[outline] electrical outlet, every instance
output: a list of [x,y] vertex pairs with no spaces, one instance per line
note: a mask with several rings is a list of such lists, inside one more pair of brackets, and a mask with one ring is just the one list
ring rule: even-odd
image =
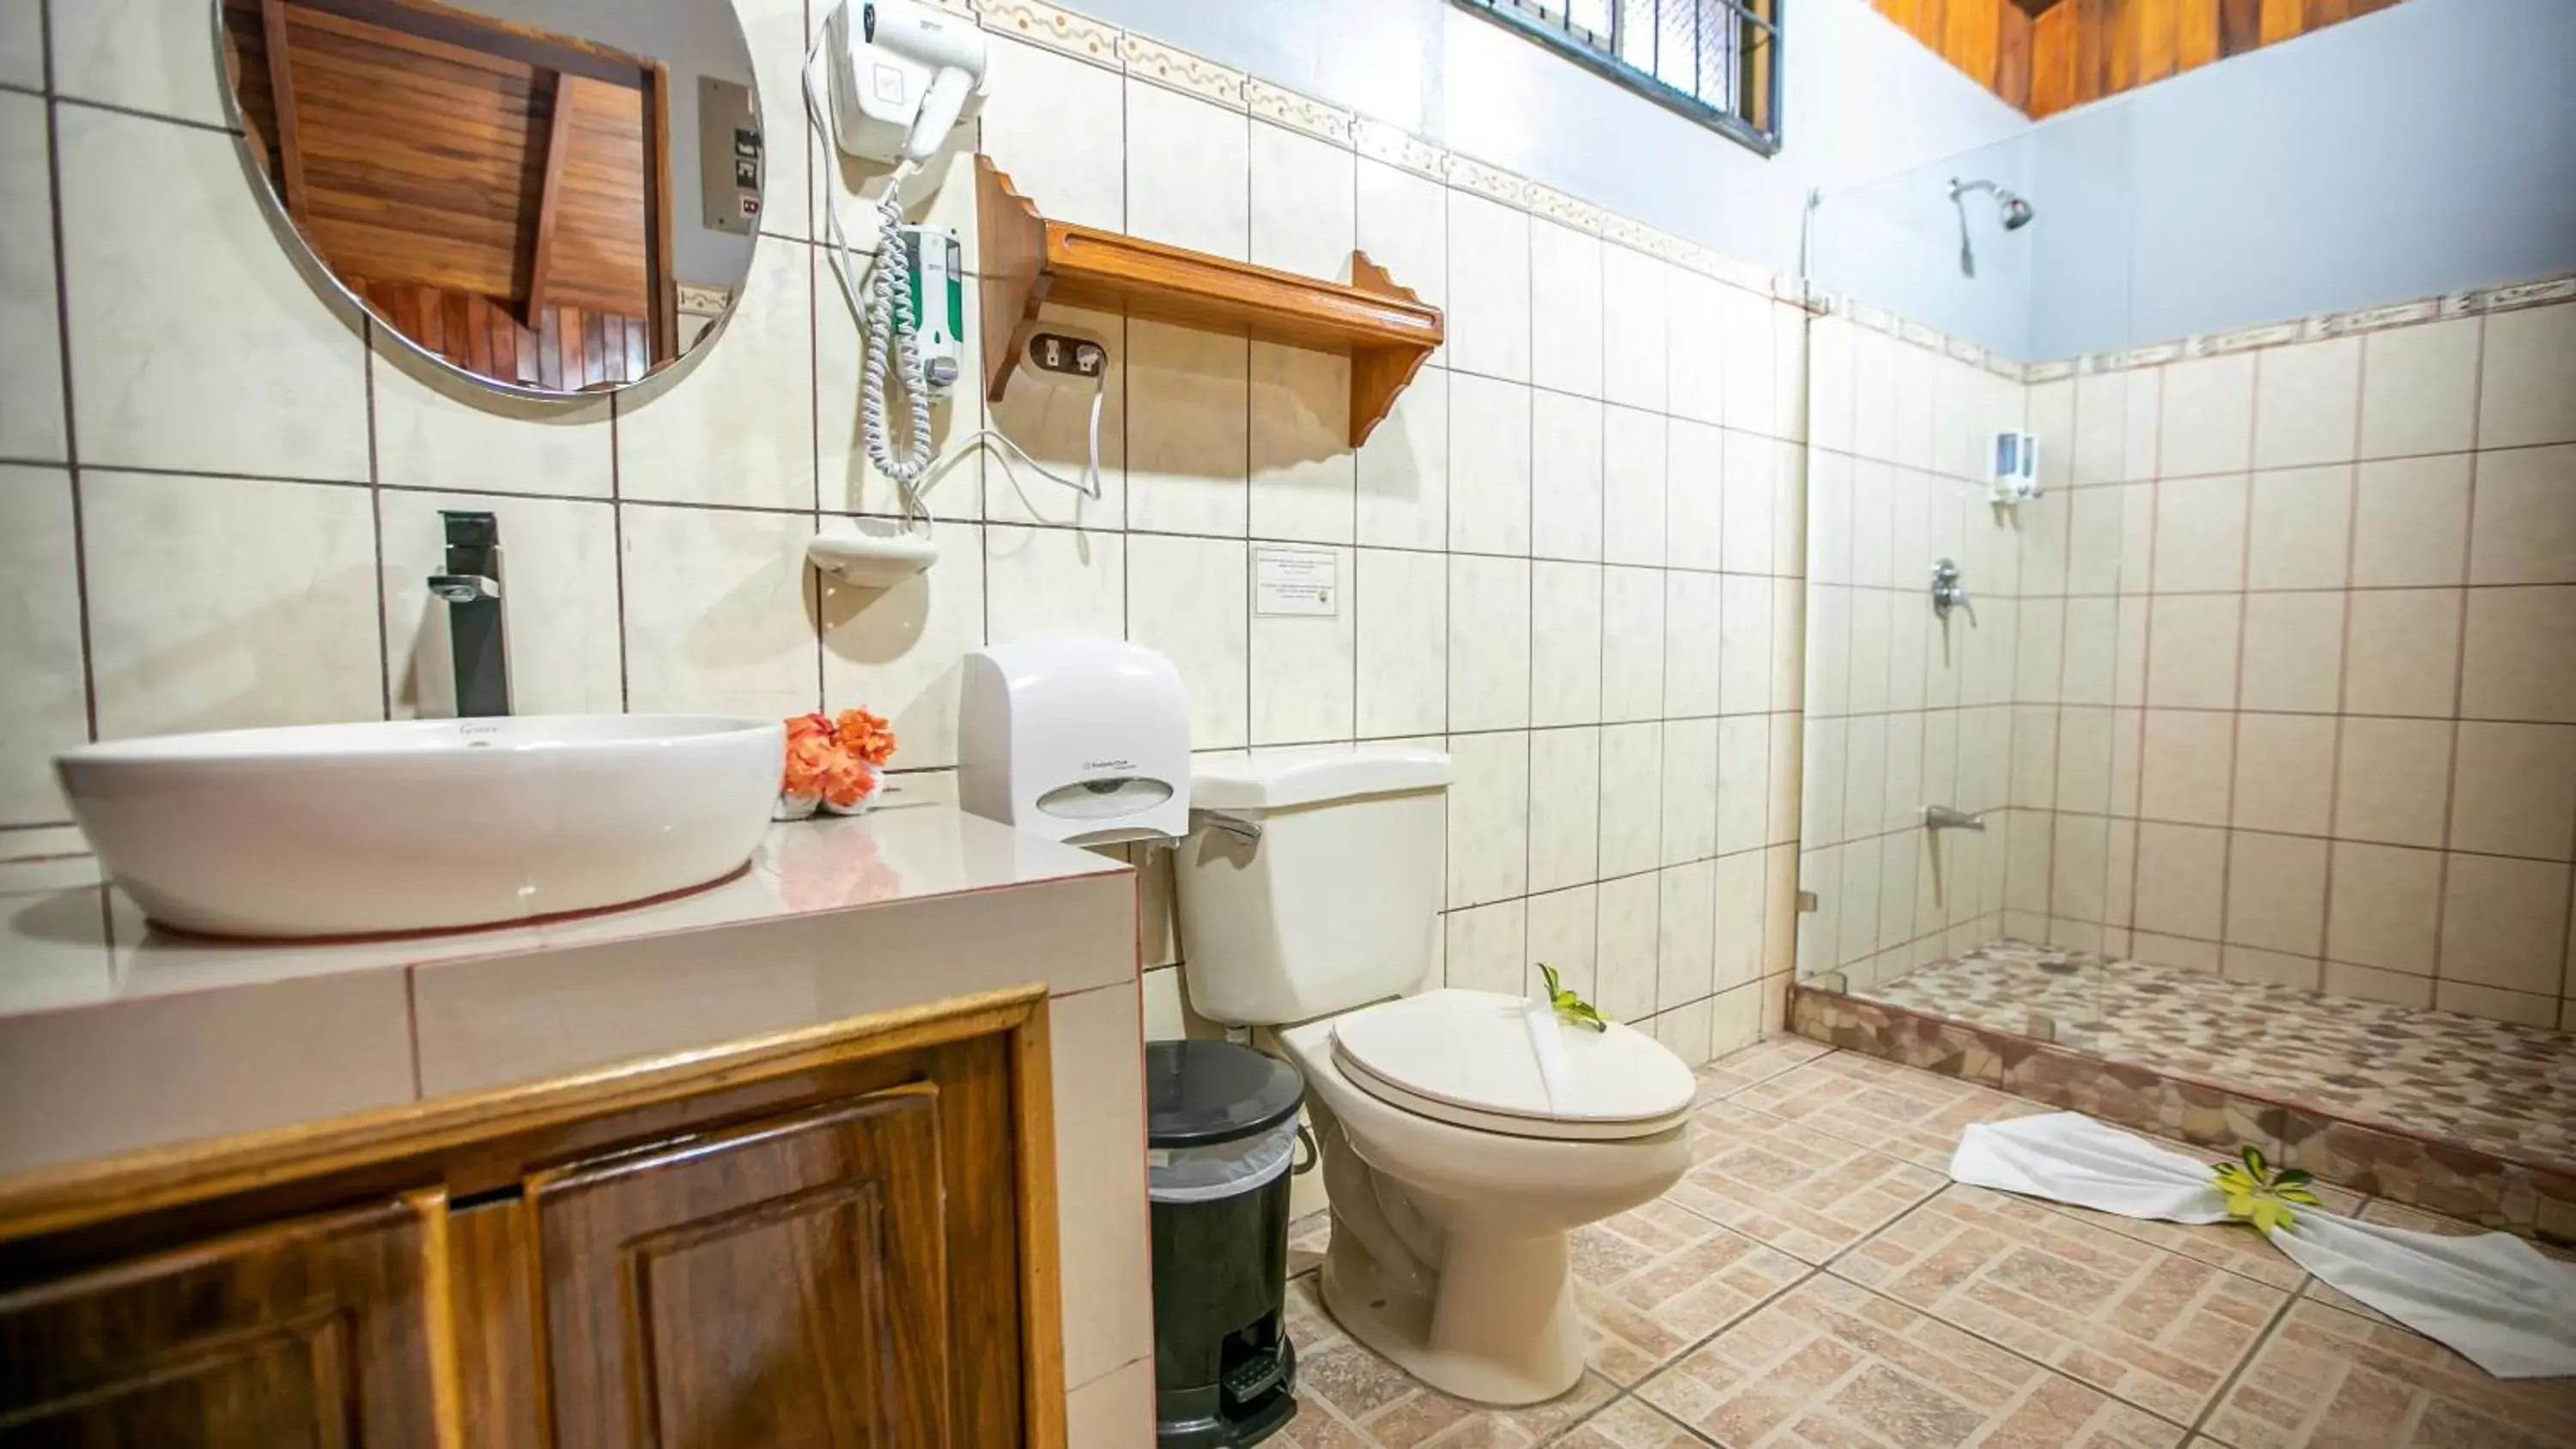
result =
[[1028,346],[1030,363],[1039,370],[1089,379],[1100,378],[1107,361],[1107,348],[1096,339],[1058,332],[1041,332],[1033,335]]

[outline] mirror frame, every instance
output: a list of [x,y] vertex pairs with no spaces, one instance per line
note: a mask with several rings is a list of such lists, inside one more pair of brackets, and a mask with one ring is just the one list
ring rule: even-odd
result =
[[749,33],[731,0],[688,0],[723,7],[748,63],[752,115],[763,119],[762,224],[754,224],[742,277],[734,286],[724,311],[705,328],[697,342],[640,377],[610,385],[574,390],[537,388],[472,371],[407,335],[342,280],[288,209],[263,158],[254,150],[226,35],[227,0],[207,0],[210,40],[225,120],[243,168],[280,243],[309,282],[325,291],[325,301],[335,299],[353,308],[365,319],[367,341],[380,335],[440,373],[495,394],[523,400],[571,405],[608,398],[670,379],[715,345],[741,306],[744,293],[758,265],[774,171],[758,70]]

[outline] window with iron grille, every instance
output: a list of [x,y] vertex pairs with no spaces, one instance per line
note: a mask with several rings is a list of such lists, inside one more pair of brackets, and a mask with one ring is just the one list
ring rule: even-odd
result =
[[1506,24],[1604,76],[1767,155],[1777,152],[1780,142],[1781,0],[1454,0],[1459,4]]

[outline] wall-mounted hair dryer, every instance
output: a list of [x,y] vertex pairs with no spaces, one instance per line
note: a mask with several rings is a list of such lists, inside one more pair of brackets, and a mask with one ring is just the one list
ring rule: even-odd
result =
[[846,0],[828,17],[827,28],[835,140],[851,154],[893,162],[922,163],[934,155],[956,126],[979,112],[985,91],[989,48],[976,20],[912,0]]

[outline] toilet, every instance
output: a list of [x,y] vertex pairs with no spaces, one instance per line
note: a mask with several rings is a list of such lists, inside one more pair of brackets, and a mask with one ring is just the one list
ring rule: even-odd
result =
[[1519,995],[1456,988],[1414,993],[1434,962],[1443,893],[1448,757],[1432,750],[1390,747],[1286,752],[1192,763],[1193,832],[1178,853],[1175,881],[1190,1005],[1212,1021],[1274,1030],[1278,1048],[1304,1072],[1332,1210],[1321,1288],[1326,1308],[1347,1332],[1435,1389],[1498,1406],[1538,1402],[1572,1389],[1583,1372],[1584,1334],[1569,1275],[1568,1233],[1656,1198],[1688,1169],[1692,1071],[1651,1037],[1615,1022],[1603,1033],[1563,1022]]

